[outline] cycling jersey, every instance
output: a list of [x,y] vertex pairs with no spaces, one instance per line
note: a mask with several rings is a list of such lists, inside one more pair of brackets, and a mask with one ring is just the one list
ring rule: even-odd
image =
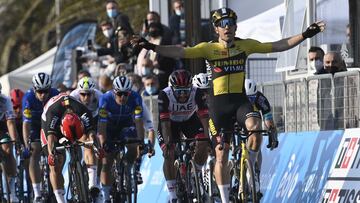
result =
[[[135,126],[134,119],[142,119],[143,115],[143,108],[142,104],[143,104],[141,97],[137,92],[131,91],[130,95],[128,96],[126,104],[122,105],[117,104],[115,100],[115,93],[111,90],[104,94],[100,97],[99,108],[100,106],[99,113],[99,123],[103,122],[107,123],[107,136],[114,137],[127,137],[120,131],[124,128]],[[134,136],[132,132],[130,136]]]
[[[100,98],[103,93],[100,91],[96,89],[94,89],[93,92],[94,93],[90,102],[87,106],[86,104],[87,108],[92,112],[93,119],[94,118],[98,115],[98,107]],[[80,100],[80,89],[74,89],[70,94],[70,96],[72,96],[78,100],[79,102]]]
[[266,97],[260,92],[258,91],[256,94],[252,95],[248,95],[249,101],[260,111],[266,121],[267,120],[272,119],[271,108],[270,104]]
[[231,48],[226,48],[218,42],[204,42],[192,47],[185,48],[185,53],[184,58],[205,58],[210,66],[211,68],[211,89],[212,87],[211,95],[215,96],[219,95],[235,93],[245,93],[244,85],[246,60],[251,53],[267,53],[272,51],[272,47],[271,43],[261,43],[258,41],[251,39],[243,39],[235,38],[234,44]]
[[10,98],[2,94],[0,94],[0,133],[1,135],[8,132],[7,125],[7,120],[10,120],[15,119],[15,115],[13,109],[12,103]]
[[208,109],[205,102],[205,99],[201,93],[196,87],[192,87],[188,100],[184,103],[178,103],[170,87],[168,87],[159,92],[158,100],[160,120],[158,129],[158,140],[160,146],[164,144],[164,140],[161,127],[161,122],[165,120],[170,120],[171,132],[171,136],[169,136],[169,142],[172,143],[177,142],[180,137],[181,132],[188,138],[200,137],[205,137],[204,130],[199,118],[195,113],[196,111],[200,117],[207,117],[208,113]]
[[41,116],[41,125],[42,129],[41,134],[41,141],[43,145],[47,143],[46,138],[49,134],[55,134],[59,139],[62,135],[60,129],[61,120],[64,114],[69,107],[73,112],[79,116],[84,126],[85,134],[94,129],[93,125],[93,118],[91,113],[86,106],[81,103],[74,98],[64,93],[63,93],[51,98],[46,104],[43,112]]
[[[48,100],[42,102],[36,98],[36,96],[35,92],[33,88],[30,88],[25,94],[22,101],[22,116],[23,122],[31,123],[30,124],[30,140],[36,141],[35,140],[40,140],[41,120],[41,115],[43,111],[44,106]],[[59,94],[59,91],[51,87],[49,95],[49,99],[54,96]]]
[[200,116],[208,115],[208,110],[205,99],[201,93],[196,87],[192,87],[188,100],[184,103],[179,103],[176,99],[171,88],[172,87],[168,87],[159,92],[158,100],[160,120],[169,119],[173,121],[180,122],[188,120],[195,112],[198,112]]

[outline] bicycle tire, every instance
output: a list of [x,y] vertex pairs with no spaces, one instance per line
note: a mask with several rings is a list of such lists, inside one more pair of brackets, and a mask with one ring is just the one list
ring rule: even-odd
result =
[[134,181],[132,193],[133,199],[133,203],[137,203],[137,198],[138,188],[137,179],[136,168],[135,164],[133,164],[132,169],[132,173],[133,181]]
[[[240,198],[242,202],[247,202],[249,201],[248,196],[250,192],[251,196],[251,202],[256,203],[258,203],[257,198],[256,188],[255,183],[254,169],[253,169],[252,165],[248,159],[244,159],[243,162],[244,171],[243,169],[242,172],[243,174],[240,175],[241,179],[241,187],[239,192]],[[247,178],[247,171],[249,174],[249,178]]]
[[183,203],[187,202],[187,197],[186,186],[181,174],[181,168],[183,163],[181,163],[177,160],[176,159],[174,164],[176,169],[176,180],[175,178],[176,184],[176,195],[179,201]]
[[190,203],[191,202],[195,202],[202,203],[202,197],[200,189],[200,177],[199,179],[198,174],[196,171],[196,165],[193,160],[190,160],[189,164],[187,168],[187,189]]
[[125,185],[124,183],[125,188],[126,200],[127,203],[131,203],[132,201],[132,185],[136,183],[132,183],[132,181],[130,180],[132,180],[131,176],[132,176],[131,172],[131,168],[126,165],[125,164],[124,177]]
[[75,178],[75,182],[78,189],[77,191],[78,193],[79,201],[82,202],[86,203],[89,202],[88,187],[84,176],[85,176],[86,169],[83,166],[79,161],[77,161],[75,167],[76,167]]

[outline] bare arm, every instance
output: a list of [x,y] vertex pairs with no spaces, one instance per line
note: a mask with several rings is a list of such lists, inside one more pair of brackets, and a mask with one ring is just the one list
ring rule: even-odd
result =
[[47,143],[48,153],[52,155],[53,155],[54,144],[56,140],[56,136],[53,134],[49,134],[47,137]]
[[104,122],[99,122],[98,127],[98,135],[99,141],[101,146],[103,146],[106,140],[106,130],[107,126],[105,125],[108,125]]
[[209,127],[209,122],[208,124],[209,118],[207,117],[205,118],[200,118],[200,120],[203,126],[205,135],[208,137],[209,135],[209,129],[208,131]]
[[17,137],[16,123],[14,119],[11,119],[7,120],[7,125],[9,133],[10,136],[13,141],[16,141]]
[[184,48],[180,46],[172,45],[157,45],[155,49],[155,53],[156,52],[163,56],[173,58],[183,58],[184,56]]
[[23,133],[23,137],[24,143],[26,148],[30,148],[29,143],[30,132],[31,124],[28,122],[23,122],[23,129],[22,127]]
[[141,118],[139,119],[135,119],[135,124],[136,128],[137,136],[140,140],[143,140],[144,138],[144,130],[143,119]]
[[307,38],[310,38],[317,34],[319,32],[321,32],[325,30],[325,28],[326,24],[322,21],[319,21],[309,26],[306,30],[306,31],[301,34],[296,35],[274,42],[272,42],[272,51],[274,52],[278,52],[287,50],[292,48],[299,44]]
[[169,138],[171,135],[171,125],[170,120],[164,120],[160,121],[161,123],[161,129],[165,145],[166,144],[170,143],[169,142]]

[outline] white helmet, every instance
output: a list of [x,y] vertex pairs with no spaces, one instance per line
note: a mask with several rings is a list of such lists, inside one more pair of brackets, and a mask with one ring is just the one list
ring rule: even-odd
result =
[[130,91],[132,86],[132,84],[130,80],[130,79],[125,76],[119,76],[115,78],[113,82],[113,88],[115,92],[117,92]]
[[246,95],[252,95],[256,94],[258,90],[257,91],[256,83],[255,81],[250,79],[246,79],[245,81],[245,85]]
[[49,89],[51,86],[51,79],[49,75],[43,72],[41,72],[36,74],[35,74],[32,79],[33,86],[35,90],[40,90]]
[[207,74],[203,73],[198,73],[200,74],[194,75],[192,82],[193,86],[194,86],[201,89],[205,89],[209,88],[209,79]]
[[89,77],[84,77],[80,79],[78,83],[78,89],[83,91],[87,91],[92,90],[94,89],[96,85],[93,79]]

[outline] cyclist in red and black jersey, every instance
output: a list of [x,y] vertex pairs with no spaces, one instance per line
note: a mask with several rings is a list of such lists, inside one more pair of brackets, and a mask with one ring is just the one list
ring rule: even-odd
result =
[[71,142],[77,140],[84,141],[88,138],[95,142],[97,140],[94,129],[94,124],[91,111],[84,105],[72,97],[65,94],[60,94],[51,98],[45,106],[41,118],[41,142],[43,146],[47,145],[48,157],[48,161],[50,168],[50,178],[52,186],[57,202],[65,202],[64,197],[64,180],[62,174],[62,170],[65,158],[64,154],[54,154],[53,150],[58,144],[60,138],[65,137]]

